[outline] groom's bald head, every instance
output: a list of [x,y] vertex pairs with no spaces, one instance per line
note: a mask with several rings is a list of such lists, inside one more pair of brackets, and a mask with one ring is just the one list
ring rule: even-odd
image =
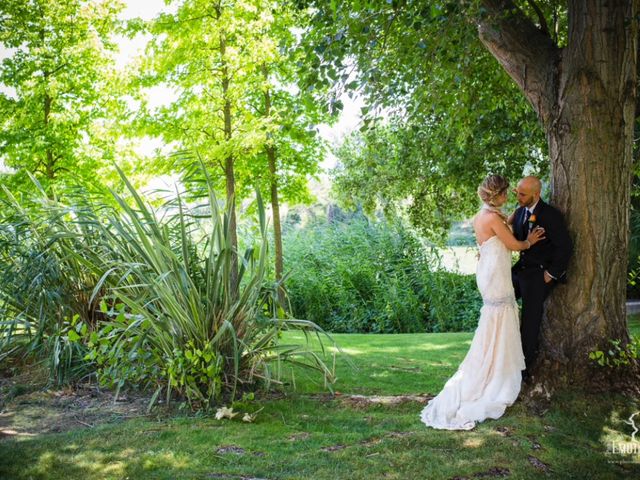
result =
[[518,184],[515,191],[519,205],[523,207],[530,207],[537,203],[540,198],[542,185],[540,179],[534,176],[526,176]]
[[536,192],[536,193],[540,194],[542,186],[541,182],[538,177],[532,176],[526,176],[520,181],[518,185],[521,185],[532,193]]

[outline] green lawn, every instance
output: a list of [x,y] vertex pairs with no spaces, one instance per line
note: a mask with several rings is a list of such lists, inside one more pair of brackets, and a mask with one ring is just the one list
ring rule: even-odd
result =
[[640,314],[635,314],[637,315],[632,315],[628,317],[628,324],[629,330],[632,335],[640,336]]
[[[337,357],[337,396],[322,395],[322,386],[297,369],[283,395],[259,403],[264,407],[253,424],[204,417],[182,416],[117,420],[91,428],[83,427],[61,433],[14,436],[0,440],[0,479],[342,479],[435,479],[503,477],[518,479],[559,478],[594,479],[640,478],[640,456],[626,458],[636,463],[623,463],[606,452],[611,442],[630,442],[631,427],[623,421],[640,408],[640,400],[611,395],[561,394],[543,417],[532,414],[518,401],[501,420],[484,422],[471,432],[436,431],[425,427],[419,422],[420,402],[407,402],[399,405],[355,404],[346,401],[348,394],[379,395],[437,393],[462,359],[472,336],[466,333],[400,335],[334,335],[357,369],[346,366],[343,359]],[[16,424],[19,416],[19,397],[14,400]],[[631,328],[640,331],[637,317]]]
[[[381,395],[395,395],[437,392],[454,372],[469,347],[472,337],[472,333],[440,333],[438,334],[403,334],[385,335],[353,334],[333,335],[341,350],[346,354],[348,361],[340,356],[335,348],[327,348],[328,355],[336,354],[336,374],[338,381],[334,388],[340,392],[352,394]],[[316,375],[297,368],[293,375],[289,375],[297,393],[310,393],[317,392],[323,388],[323,384]],[[304,342],[303,336],[290,334],[292,343]]]

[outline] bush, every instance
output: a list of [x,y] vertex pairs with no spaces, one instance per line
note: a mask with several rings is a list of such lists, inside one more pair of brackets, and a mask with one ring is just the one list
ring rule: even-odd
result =
[[286,266],[291,269],[291,275],[286,284],[294,315],[299,318],[307,318],[325,329],[336,332],[407,333],[413,332],[474,330],[479,312],[479,300],[474,277],[437,271],[438,258],[433,251],[424,248],[419,239],[399,222],[370,221],[362,215],[356,214],[331,222],[316,220],[303,228],[293,228],[286,232],[283,239]]
[[[78,366],[95,368],[102,383],[119,389],[125,385],[154,388],[153,402],[163,391],[169,399],[174,391],[194,409],[207,409],[223,401],[234,400],[239,392],[253,390],[276,380],[282,360],[314,368],[332,382],[332,374],[318,356],[302,346],[277,344],[282,329],[293,328],[319,333],[316,326],[307,321],[276,318],[273,306],[274,293],[265,289],[264,274],[267,257],[266,226],[262,205],[258,195],[259,239],[247,241],[249,247],[239,258],[239,288],[231,286],[232,250],[227,212],[220,210],[210,181],[205,182],[206,197],[194,208],[178,197],[157,209],[141,198],[121,172],[128,197],[113,193],[112,207],[96,201],[68,206],[43,194],[36,203],[29,199],[18,202],[6,191],[11,221],[0,233],[0,259],[6,281],[1,284],[0,308],[5,318],[0,325],[0,354],[7,355],[26,350],[41,358],[46,354],[54,357],[51,367],[72,374]],[[58,376],[59,381],[69,381],[69,375]]]
[[438,271],[425,271],[422,279],[423,290],[420,295],[428,303],[428,318],[426,331],[435,332],[473,331],[477,327],[482,301],[480,294],[477,288],[475,276],[455,273],[440,270]]
[[103,292],[96,292],[93,303],[88,300],[101,275],[90,266],[96,258],[103,262],[109,254],[101,249],[101,240],[97,234],[95,213],[88,203],[90,196],[85,192],[75,197],[76,203],[69,205],[50,195],[34,180],[35,190],[19,200],[3,187],[4,196],[0,197],[0,341],[0,361],[9,354],[27,356],[45,361],[49,368],[51,383],[63,385],[88,373],[83,357],[85,352],[80,345],[68,343],[66,333],[72,322],[79,321],[86,325],[96,325],[101,315],[96,306]]
[[91,353],[88,357],[99,364],[99,376],[104,383],[118,387],[126,383],[155,387],[157,392],[164,389],[168,397],[174,389],[195,408],[207,409],[219,401],[224,392],[234,398],[239,385],[250,386],[256,379],[269,377],[265,374],[282,321],[260,318],[260,302],[266,257],[264,212],[260,209],[262,240],[248,249],[240,259],[240,287],[237,291],[231,283],[232,253],[229,226],[212,190],[204,204],[190,209],[180,197],[164,206],[164,219],[159,219],[156,213],[127,182],[134,206],[115,194],[121,210],[102,226],[102,235],[116,254],[117,261],[103,267],[103,279],[112,278],[115,285],[110,294],[116,307],[109,312],[104,302],[101,309],[113,319],[93,338],[89,338]]

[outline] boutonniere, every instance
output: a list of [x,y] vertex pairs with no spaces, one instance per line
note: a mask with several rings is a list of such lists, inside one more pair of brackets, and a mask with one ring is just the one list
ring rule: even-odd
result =
[[537,215],[533,214],[529,217],[528,223],[532,225],[536,223],[536,216]]

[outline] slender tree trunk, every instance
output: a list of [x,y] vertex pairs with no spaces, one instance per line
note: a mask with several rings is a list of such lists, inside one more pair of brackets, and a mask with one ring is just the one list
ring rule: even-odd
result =
[[276,152],[275,147],[270,145],[266,147],[266,151],[268,159],[269,167],[271,189],[271,201],[273,216],[274,242],[275,246],[275,277],[278,284],[278,298],[282,307],[286,309],[285,294],[285,288],[282,282],[283,278],[283,256],[282,237],[279,205],[276,160]]
[[[51,109],[53,100],[49,94],[49,82],[50,72],[45,70],[43,73],[44,87],[45,93],[43,102],[44,124],[44,133],[46,137],[46,145],[47,143],[45,154],[46,157],[45,162],[45,174],[49,180],[55,179],[55,160],[54,153],[50,144],[49,143],[48,133]],[[43,47],[45,43],[45,30],[40,30],[40,39]]]
[[[55,163],[54,154],[52,149],[47,139],[45,167],[45,174],[49,180],[53,180],[55,177]],[[45,135],[48,135],[48,129],[51,109],[52,101],[51,97],[45,92],[44,103],[44,127]],[[45,83],[47,80],[47,75],[45,72]]]
[[542,327],[541,350],[536,368],[538,380],[552,386],[572,384],[593,385],[603,380],[588,357],[590,351],[606,347],[609,339],[628,341],[625,302],[633,133],[635,117],[638,0],[569,0],[569,44],[560,50],[547,34],[538,29],[508,0],[483,1],[490,15],[480,23],[480,39],[520,87],[536,110],[547,134],[551,166],[551,203],[564,213],[574,244],[574,253],[568,271],[568,284],[557,287],[548,300]]
[[[224,168],[227,206],[229,207],[229,233],[232,250],[231,255],[230,288],[233,299],[237,297],[239,289],[238,256],[237,221],[235,207],[235,190],[234,155],[230,150],[225,159]],[[232,127],[231,102],[229,96],[230,77],[226,60],[226,41],[224,33],[220,34],[220,50],[222,61],[222,88],[224,103],[223,107],[224,129],[224,138],[226,142],[230,142],[233,134]],[[222,14],[218,9],[218,19]]]
[[[265,148],[267,156],[270,179],[270,185],[271,203],[273,215],[274,245],[275,243],[275,277],[278,284],[278,298],[282,307],[285,308],[285,291],[282,283],[283,275],[283,258],[282,237],[279,205],[276,157],[276,149],[274,144],[268,140]],[[269,119],[271,115],[271,100],[269,87],[264,90],[265,112],[265,118]],[[268,79],[268,72],[266,66],[263,66],[263,73],[266,82]]]

